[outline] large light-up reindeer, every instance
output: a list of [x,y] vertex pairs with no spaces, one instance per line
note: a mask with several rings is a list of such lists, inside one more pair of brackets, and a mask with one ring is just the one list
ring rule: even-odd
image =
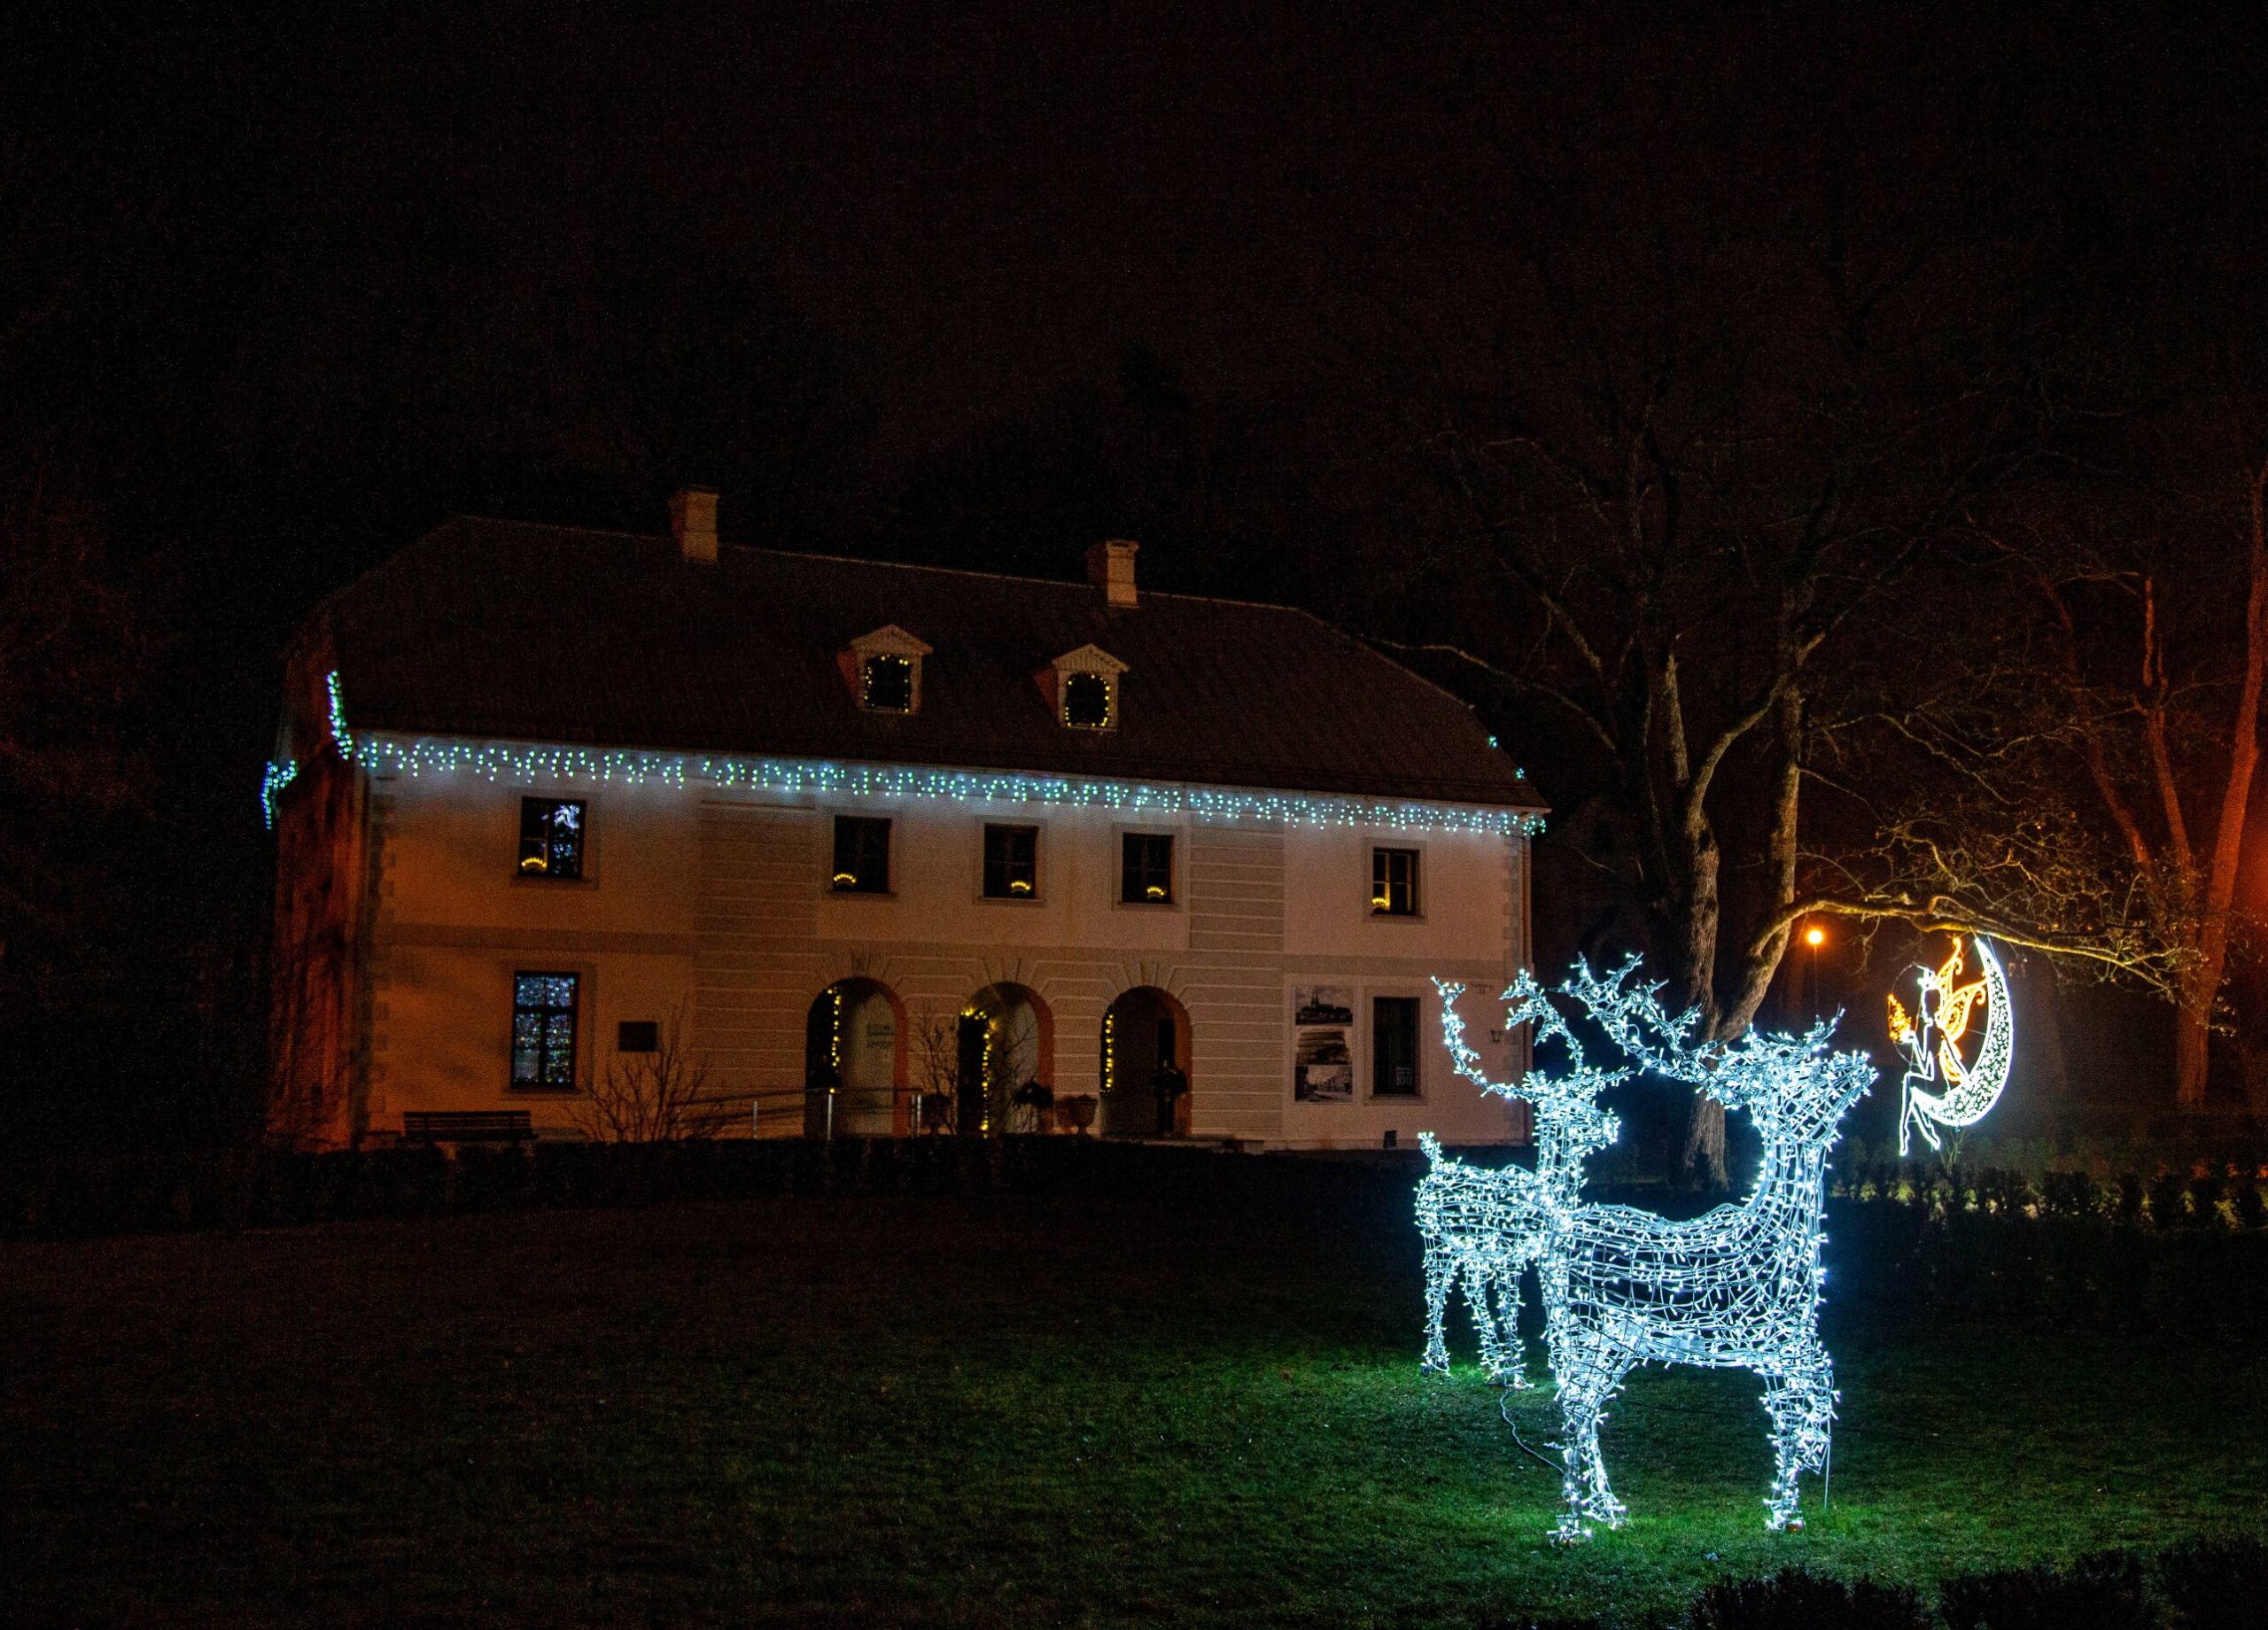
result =
[[1518,1324],[1520,1275],[1564,1232],[1566,1215],[1581,1185],[1583,1159],[1616,1141],[1619,1122],[1596,1105],[1598,1093],[1630,1074],[1588,1067],[1581,1046],[1531,974],[1524,970],[1504,993],[1508,1028],[1533,1021],[1536,1044],[1556,1040],[1566,1052],[1571,1069],[1563,1078],[1533,1075],[1507,1084],[1487,1080],[1479,1055],[1467,1043],[1456,1005],[1464,985],[1435,981],[1442,999],[1444,1035],[1455,1069],[1490,1095],[1529,1100],[1534,1108],[1536,1168],[1486,1168],[1445,1156],[1431,1133],[1420,1136],[1430,1168],[1418,1188],[1417,1212],[1425,1246],[1427,1319],[1424,1368],[1444,1374],[1449,1368],[1444,1330],[1449,1300],[1461,1287],[1478,1336],[1484,1368],[1492,1380],[1518,1388],[1529,1386]]
[[1735,1044],[1696,1042],[1697,1014],[1666,1015],[1656,987],[1629,984],[1635,960],[1603,980],[1581,965],[1565,989],[1638,1068],[1689,1084],[1752,1118],[1764,1145],[1759,1182],[1748,1200],[1677,1222],[1627,1207],[1569,1204],[1563,1248],[1547,1251],[1539,1267],[1550,1361],[1558,1386],[1566,1506],[1555,1533],[1564,1541],[1587,1537],[1587,1519],[1619,1525],[1625,1510],[1611,1491],[1597,1439],[1605,1405],[1635,1365],[1647,1362],[1752,1370],[1763,1378],[1776,1471],[1766,1504],[1769,1528],[1798,1527],[1799,1475],[1825,1464],[1836,1401],[1831,1362],[1818,1334],[1824,1165],[1842,1118],[1876,1077],[1863,1054],[1829,1052],[1830,1020],[1799,1037],[1750,1032]]

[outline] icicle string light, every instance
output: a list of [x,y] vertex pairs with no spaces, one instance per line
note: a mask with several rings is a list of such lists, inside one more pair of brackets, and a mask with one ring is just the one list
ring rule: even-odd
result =
[[[1564,1075],[1533,1070],[1516,1089],[1483,1083],[1485,1091],[1529,1098],[1537,1106],[1539,1168],[1532,1181],[1534,1219],[1523,1210],[1496,1246],[1480,1245],[1495,1271],[1535,1261],[1562,1421],[1565,1508],[1554,1537],[1580,1541],[1596,1522],[1619,1525],[1625,1510],[1610,1488],[1597,1440],[1606,1405],[1635,1366],[1649,1362],[1751,1370],[1762,1378],[1776,1462],[1766,1516],[1772,1529],[1798,1526],[1799,1476],[1825,1463],[1837,1394],[1818,1325],[1824,1166],[1844,1116],[1876,1078],[1863,1054],[1829,1052],[1831,1019],[1798,1037],[1751,1031],[1733,1044],[1697,1040],[1697,1013],[1668,1014],[1658,1003],[1660,986],[1635,982],[1635,958],[1603,979],[1581,962],[1561,992],[1601,1029],[1632,1067],[1693,1086],[1753,1120],[1764,1146],[1758,1184],[1747,1200],[1676,1222],[1626,1207],[1581,1204],[1580,1162],[1543,1164],[1543,1128],[1555,1106],[1586,1103],[1630,1072],[1595,1069],[1565,1021],[1525,974],[1506,993],[1511,1023],[1534,1022],[1537,1042],[1556,1042],[1569,1061]],[[1459,1021],[1445,1003],[1444,1041],[1463,1074],[1480,1080]],[[1436,1204],[1435,1231],[1490,1219],[1449,1215]]]
[[330,727],[332,737],[342,757],[351,761],[354,756],[354,739],[346,721],[341,689],[341,677],[338,670],[331,670],[326,676]]
[[277,815],[277,800],[283,791],[298,777],[299,766],[295,759],[281,762],[268,761],[265,766],[260,796],[265,827],[274,830]]
[[1210,820],[1276,822],[1310,827],[1466,833],[1487,835],[1534,835],[1543,828],[1541,814],[1497,807],[1130,782],[1103,778],[577,747],[350,732],[345,716],[338,673],[328,676],[331,734],[343,755],[374,773],[421,777],[464,772],[506,783],[589,782],[753,790],[781,796],[1022,803]]

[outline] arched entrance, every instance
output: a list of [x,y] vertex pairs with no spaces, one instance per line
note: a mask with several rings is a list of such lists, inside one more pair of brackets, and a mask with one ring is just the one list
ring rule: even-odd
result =
[[[838,982],[819,993],[808,1012],[805,1041],[806,1131],[812,1135],[890,1136],[906,1133],[906,1037],[901,1005],[893,991],[873,979],[855,977]],[[833,1088],[831,1123],[824,1090]]]
[[1052,1089],[1052,1018],[1044,1000],[1029,987],[1003,982],[981,989],[964,1005],[959,1021],[956,1080],[956,1128],[965,1135],[998,1135],[1009,1130],[1036,1129],[1036,1119],[1029,1106],[1017,1102],[1018,1092],[1032,1083]]
[[1185,1008],[1167,991],[1151,985],[1129,989],[1111,1005],[1103,1020],[1100,1062],[1100,1129],[1105,1136],[1143,1137],[1185,1135],[1191,1123],[1190,1065],[1191,1033]]

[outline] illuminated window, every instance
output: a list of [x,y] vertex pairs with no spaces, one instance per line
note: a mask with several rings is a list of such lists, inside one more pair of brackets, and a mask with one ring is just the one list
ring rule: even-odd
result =
[[870,710],[909,712],[913,709],[913,660],[906,655],[881,654],[866,656],[862,664],[861,704]]
[[652,1053],[658,1051],[658,1022],[654,1021],[625,1021],[617,1025],[617,1052],[624,1053]]
[[522,1088],[572,1088],[577,1084],[576,1060],[579,975],[572,973],[517,973],[515,976],[511,1084]]
[[987,898],[1025,899],[1036,897],[1037,881],[1036,862],[1037,827],[1030,826],[987,824],[984,828],[983,895]]
[[1170,904],[1173,898],[1172,881],[1173,838],[1167,834],[1130,833],[1122,834],[1122,902],[1136,904]]
[[865,710],[913,714],[920,711],[922,698],[922,660],[933,648],[898,625],[887,625],[854,640],[836,653],[838,669],[858,706]]
[[585,802],[524,796],[521,802],[520,836],[517,870],[520,875],[576,881],[583,877],[584,847],[586,827]]
[[1418,912],[1418,850],[1404,849],[1373,848],[1371,909],[1373,915],[1415,916]]
[[1418,999],[1408,997],[1378,997],[1373,999],[1372,1031],[1373,1083],[1373,1097],[1415,1097],[1418,1093]]
[[1063,723],[1079,728],[1107,729],[1114,723],[1112,678],[1101,673],[1075,672],[1064,676],[1062,690]]
[[889,889],[889,841],[891,822],[888,819],[836,816],[834,829],[834,862],[830,885],[837,892],[887,893]]

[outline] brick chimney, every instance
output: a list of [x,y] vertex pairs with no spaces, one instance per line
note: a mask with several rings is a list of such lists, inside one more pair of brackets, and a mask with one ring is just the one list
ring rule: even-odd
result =
[[681,487],[669,502],[672,530],[686,561],[714,564],[718,558],[718,538],[716,527],[718,496],[716,490],[698,487]]
[[1087,570],[1091,581],[1104,590],[1107,603],[1113,607],[1135,608],[1138,602],[1135,567],[1138,544],[1130,540],[1115,539],[1097,543],[1090,547],[1086,556]]

